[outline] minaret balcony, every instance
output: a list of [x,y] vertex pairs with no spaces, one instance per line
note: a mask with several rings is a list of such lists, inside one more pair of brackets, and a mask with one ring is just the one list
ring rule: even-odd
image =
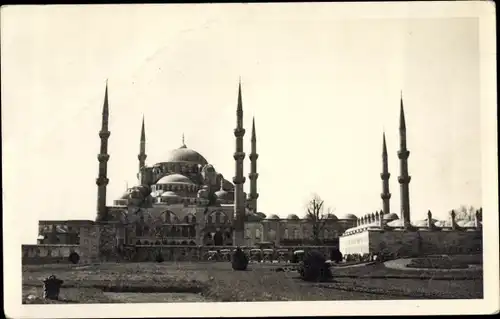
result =
[[249,176],[250,180],[256,180],[259,176],[259,174],[257,173],[250,173]]
[[406,150],[401,150],[396,154],[398,154],[398,158],[400,159],[404,159],[404,160],[408,159],[409,155],[410,155],[410,151]]
[[259,154],[255,153],[251,153],[249,156],[250,160],[253,161],[257,160],[259,156]]
[[104,186],[108,184],[109,183],[109,179],[103,176],[99,176],[96,180],[96,184],[99,186]]
[[236,184],[241,184],[245,183],[246,179],[244,176],[235,176],[237,177],[233,177],[233,183]]
[[236,160],[243,160],[245,157],[245,152],[236,152],[233,154],[233,158]]
[[234,133],[235,137],[243,137],[245,134],[245,129],[243,128],[236,128],[235,130],[234,128]]
[[100,131],[99,133],[99,137],[102,138],[106,138],[106,139],[110,137],[111,132],[109,131]]
[[138,160],[142,161],[146,159],[147,157],[147,155],[145,154],[139,154],[138,156]]
[[406,184],[410,183],[411,180],[411,176],[399,176],[398,178],[398,182],[401,184]]
[[387,200],[391,198],[391,193],[381,193],[380,195],[383,200]]
[[249,195],[249,199],[252,200],[257,200],[259,197],[259,193],[250,193]]
[[382,180],[387,180],[389,179],[391,174],[387,172],[385,173],[381,173],[380,175]]
[[105,162],[107,162],[108,161],[110,157],[109,154],[98,154],[97,156],[98,160],[100,163]]

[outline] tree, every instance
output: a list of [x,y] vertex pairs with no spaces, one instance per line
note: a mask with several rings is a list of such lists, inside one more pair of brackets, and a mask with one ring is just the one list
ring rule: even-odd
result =
[[471,205],[461,205],[460,207],[454,210],[455,212],[455,219],[458,220],[464,220],[471,221],[475,220],[476,209]]
[[312,236],[315,243],[318,244],[322,242],[321,235],[326,223],[329,214],[330,214],[334,211],[330,208],[326,208],[326,214],[325,211],[324,202],[319,195],[315,194],[311,200],[307,203],[306,208],[306,217],[312,225]]

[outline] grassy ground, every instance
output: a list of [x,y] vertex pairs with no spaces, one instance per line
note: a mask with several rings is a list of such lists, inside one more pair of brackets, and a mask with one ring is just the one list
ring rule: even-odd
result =
[[[61,300],[52,303],[102,303],[127,302],[123,299],[111,298],[107,292],[191,293],[198,294],[196,300],[217,301],[259,301],[352,300],[437,298],[441,299],[466,298],[483,298],[482,272],[456,272],[406,271],[386,268],[381,264],[358,267],[335,268],[333,272],[335,277],[333,282],[323,283],[309,283],[301,281],[296,272],[275,272],[276,266],[264,265],[250,265],[249,270],[242,272],[233,271],[229,262],[209,263],[110,263],[87,265],[23,265],[23,303],[39,303],[46,302],[39,298],[42,294],[42,280],[53,274],[64,281],[60,296]],[[28,295],[35,295],[36,299],[28,299]]]
[[406,266],[412,268],[422,268],[445,269],[462,269],[469,268],[469,265],[478,265],[482,264],[482,255],[471,255],[469,256],[430,256],[423,258],[415,258]]

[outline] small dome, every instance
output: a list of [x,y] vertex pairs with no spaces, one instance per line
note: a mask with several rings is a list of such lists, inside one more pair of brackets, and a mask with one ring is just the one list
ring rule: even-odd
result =
[[392,227],[399,228],[404,226],[403,220],[397,219],[393,220],[392,220],[387,223],[387,226]]
[[287,217],[287,219],[294,220],[299,220],[299,217],[295,214],[289,214]]
[[357,217],[353,214],[346,214],[340,217],[342,218],[339,219],[350,220],[357,220]]
[[329,214],[325,217],[328,219],[336,220],[338,219],[336,215],[330,213],[331,214]]
[[195,185],[195,183],[185,176],[180,174],[171,174],[166,176],[165,176],[156,182],[156,184],[186,184]]
[[163,192],[161,195],[161,197],[165,198],[166,197],[176,197],[176,198],[180,197],[179,195],[174,192],[170,191],[165,191],[167,192]]
[[225,190],[220,190],[216,192],[215,191],[215,196],[219,199],[233,201],[234,199],[234,194],[233,192],[229,192]]
[[281,218],[275,214],[271,214],[267,219],[272,220],[278,220]]
[[[418,220],[411,222],[411,225],[417,227],[428,227],[428,223],[427,219],[422,219],[424,220]],[[437,220],[432,218],[431,223],[434,225]]]
[[195,163],[203,166],[207,164],[208,162],[207,161],[202,155],[195,151],[186,147],[185,145],[184,145],[180,147],[180,148],[172,150],[167,156],[166,162],[186,162]]
[[394,213],[389,213],[391,214],[385,214],[383,217],[384,220],[394,220],[399,219],[398,215]]
[[266,214],[265,214],[261,212],[257,212],[256,214],[258,215],[263,219],[265,219],[267,217]]
[[476,226],[474,221],[472,220],[468,221],[470,220],[461,220],[456,223],[461,227],[474,227]]

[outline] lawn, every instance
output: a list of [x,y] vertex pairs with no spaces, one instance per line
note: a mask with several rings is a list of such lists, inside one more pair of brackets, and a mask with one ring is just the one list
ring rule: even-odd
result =
[[444,269],[464,269],[469,268],[469,265],[478,265],[482,264],[482,255],[458,256],[449,256],[445,255],[443,256],[429,256],[421,258],[415,258],[406,266],[412,268],[421,268]]
[[[334,268],[334,281],[326,283],[310,283],[299,280],[297,272],[275,272],[276,266],[251,264],[248,271],[233,271],[229,262],[173,263],[109,263],[86,265],[23,265],[23,303],[39,303],[46,302],[39,298],[42,294],[42,280],[53,274],[64,281],[60,294],[61,300],[47,303],[98,303],[131,302],[131,299],[112,297],[110,292],[126,292],[143,294],[131,294],[136,302],[146,302],[157,299],[157,295],[168,293],[175,296],[182,292],[184,296],[193,296],[193,298],[178,298],[171,301],[298,301],[327,300],[426,299],[482,298],[483,292],[482,272],[478,271],[459,272],[407,271],[385,268],[383,264],[379,264],[357,267]],[[34,295],[35,299],[28,299],[28,295]],[[146,296],[141,300],[136,296]]]

